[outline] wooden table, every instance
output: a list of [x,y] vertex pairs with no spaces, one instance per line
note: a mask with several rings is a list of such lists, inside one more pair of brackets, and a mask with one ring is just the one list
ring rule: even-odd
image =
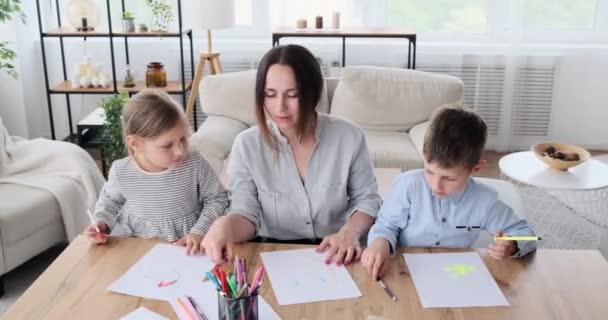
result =
[[346,48],[345,44],[346,38],[381,38],[404,39],[408,39],[408,45],[407,68],[415,69],[416,65],[416,33],[397,29],[373,27],[346,27],[338,29],[298,29],[291,27],[278,27],[273,30],[272,37],[272,46],[279,45],[280,39],[284,37],[298,37],[321,38],[342,38],[342,67],[346,66],[346,58],[345,54]]
[[[360,298],[286,306],[278,306],[271,285],[262,286],[261,293],[283,319],[367,319],[368,314],[390,319],[605,319],[608,312],[608,262],[596,251],[541,250],[522,260],[493,261],[484,250],[477,250],[510,303],[511,307],[455,308],[423,309],[412,281],[401,255],[393,256],[391,270],[385,281],[398,298],[398,302],[392,302],[378,284],[374,283],[360,263],[348,266],[348,270],[363,294]],[[171,319],[177,319],[168,302],[146,299],[109,292],[105,289],[159,241],[128,238],[111,238],[107,246],[91,246],[84,237],[80,236],[74,241],[6,313],[3,319],[117,319],[141,306],[145,307]],[[298,245],[247,243],[239,246],[235,252],[257,267],[260,263],[259,252],[306,247]],[[403,252],[448,252],[469,250],[439,249],[408,249]],[[263,282],[270,284],[268,277]]]

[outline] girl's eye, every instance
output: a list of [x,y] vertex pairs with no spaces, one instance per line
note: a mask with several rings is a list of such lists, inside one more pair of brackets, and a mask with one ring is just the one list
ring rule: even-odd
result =
[[287,95],[287,97],[292,98],[297,98],[298,96],[298,94],[296,93],[291,93]]
[[270,98],[271,97],[275,97],[276,95],[276,93],[272,92],[265,92],[265,96]]

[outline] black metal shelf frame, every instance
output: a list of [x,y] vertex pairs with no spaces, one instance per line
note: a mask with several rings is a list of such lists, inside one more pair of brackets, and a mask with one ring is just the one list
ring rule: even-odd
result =
[[[37,17],[38,21],[45,85],[50,126],[52,140],[56,139],[55,127],[51,96],[54,94],[63,94],[66,98],[66,104],[69,126],[70,138],[74,137],[74,129],[69,96],[73,94],[82,95],[95,94],[93,95],[118,93],[118,80],[116,76],[116,68],[114,44],[114,38],[124,38],[126,62],[128,65],[130,60],[129,51],[129,38],[179,38],[180,56],[181,79],[182,89],[178,94],[181,94],[183,107],[185,107],[187,100],[186,96],[189,89],[186,85],[185,70],[184,47],[184,36],[188,36],[189,44],[191,70],[194,70],[194,52],[192,31],[189,29],[183,31],[183,24],[181,0],[177,0],[178,20],[178,32],[162,34],[126,33],[117,33],[113,32],[111,13],[111,2],[114,0],[106,0],[106,10],[108,22],[108,32],[94,33],[81,32],[81,33],[51,34],[44,32],[42,22],[42,13],[40,7],[40,0],[36,0]],[[58,38],[60,45],[62,70],[64,82],[68,80],[65,58],[64,42],[64,38],[82,38],[85,42],[88,37],[103,38],[109,38],[111,57],[112,85],[112,90],[107,92],[71,92],[51,90],[50,86],[46,53],[45,39],[52,38]],[[62,26],[59,0],[55,0],[57,23],[58,28]],[[122,12],[125,12],[125,0],[120,0]],[[194,126],[196,131],[197,124],[195,120]],[[194,117],[196,120],[196,110],[194,110]]]

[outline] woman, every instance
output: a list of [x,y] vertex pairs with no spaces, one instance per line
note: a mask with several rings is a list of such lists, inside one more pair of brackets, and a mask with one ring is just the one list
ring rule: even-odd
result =
[[263,58],[258,68],[255,91],[258,126],[250,128],[237,136],[233,146],[227,171],[230,183],[231,203],[226,216],[215,221],[201,244],[214,262],[223,262],[225,250],[231,256],[231,244],[252,239],[258,236],[283,240],[307,239],[316,243],[322,239],[318,252],[328,251],[325,262],[329,264],[335,258],[337,264],[347,264],[360,258],[361,250],[359,238],[365,235],[373,223],[380,206],[381,202],[362,130],[346,120],[315,112],[315,108],[319,101],[323,87],[323,79],[318,62],[307,48],[295,45],[273,47]]

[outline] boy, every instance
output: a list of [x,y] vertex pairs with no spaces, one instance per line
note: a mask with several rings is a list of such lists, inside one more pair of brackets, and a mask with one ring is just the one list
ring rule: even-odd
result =
[[[481,117],[472,110],[462,107],[447,107],[437,110],[425,136],[423,149],[424,163],[424,170],[412,170],[401,174],[393,185],[379,212],[378,217],[368,236],[368,247],[362,255],[362,262],[374,279],[379,279],[386,270],[387,260],[397,245],[408,247],[470,247],[477,239],[481,230],[486,230],[495,236],[529,236],[533,234],[526,221],[516,216],[511,208],[498,199],[497,193],[487,186],[472,180],[471,175],[482,169],[487,162],[481,159],[487,135],[487,127]],[[518,241],[497,240],[489,246],[489,252],[492,257],[499,260],[509,257],[521,257],[534,250],[537,244],[533,241]]]

